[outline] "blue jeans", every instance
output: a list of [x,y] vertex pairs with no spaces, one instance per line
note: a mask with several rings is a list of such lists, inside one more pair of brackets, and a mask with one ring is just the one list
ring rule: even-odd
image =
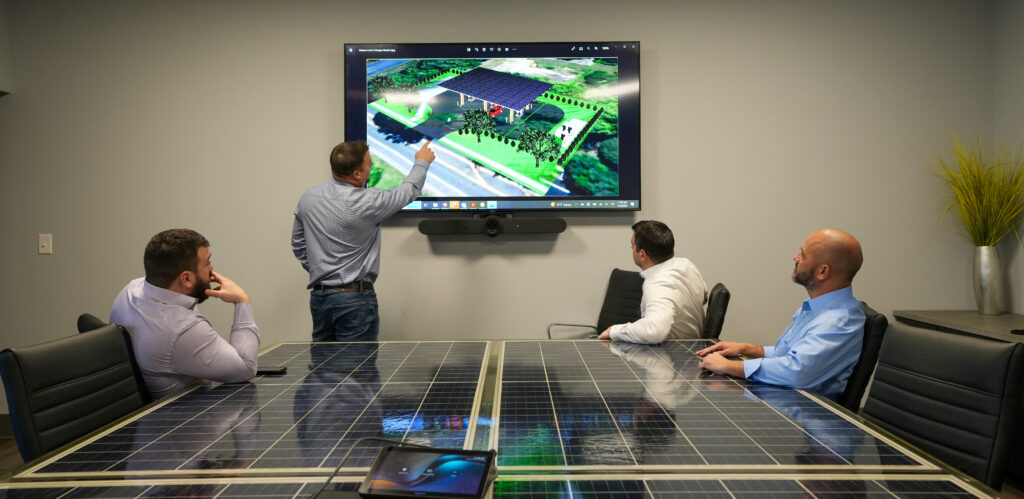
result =
[[317,341],[377,341],[379,325],[378,304],[374,290],[346,291],[338,289],[311,290],[310,307],[313,324],[312,340]]

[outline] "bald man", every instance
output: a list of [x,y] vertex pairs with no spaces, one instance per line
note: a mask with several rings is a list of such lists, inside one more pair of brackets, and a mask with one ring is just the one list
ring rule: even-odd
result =
[[[796,312],[791,323],[773,347],[734,342],[720,342],[698,352],[700,369],[712,372],[769,384],[805,389],[836,399],[841,395],[860,354],[865,318],[860,302],[853,296],[851,284],[863,261],[861,246],[851,234],[835,229],[825,227],[809,235],[794,258],[795,265],[791,279],[806,289],[809,297]],[[730,360],[735,356],[744,356],[747,360]]]

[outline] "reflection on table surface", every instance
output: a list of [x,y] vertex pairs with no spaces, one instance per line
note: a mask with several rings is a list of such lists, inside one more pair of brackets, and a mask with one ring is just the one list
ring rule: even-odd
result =
[[695,352],[709,343],[705,341],[676,341],[654,346],[591,341],[587,342],[506,342],[503,354],[496,446],[501,466],[525,469],[546,469],[552,467],[616,469],[626,467],[685,469],[711,466],[745,468],[844,468],[919,467],[934,468],[842,415],[842,411],[800,391],[738,380],[700,372]]
[[[258,377],[245,384],[203,384],[25,469],[16,479],[52,479],[120,477],[188,477],[324,475],[335,467],[353,444],[362,437],[377,437],[438,447],[497,449],[499,468],[506,473],[644,473],[649,472],[726,473],[750,472],[769,473],[823,472],[840,473],[934,473],[940,468],[869,429],[837,407],[797,390],[754,384],[700,372],[694,352],[709,344],[704,340],[680,340],[652,346],[596,341],[455,341],[335,343],[282,343],[262,353],[260,363],[287,365],[287,375]],[[355,449],[342,466],[342,473],[360,477],[384,443],[369,440]],[[656,486],[641,480],[649,492]]]
[[[680,497],[745,498],[847,498],[938,497],[955,498],[986,497],[984,492],[960,479],[947,475],[836,475],[750,476],[720,474],[715,477],[669,475],[583,477],[577,476],[500,476],[493,485],[490,497],[532,499],[607,498],[675,498]],[[43,484],[0,484],[0,496],[11,498],[91,497],[161,497],[293,499],[297,497],[309,497],[321,487],[325,477],[292,477],[270,478],[263,477],[243,480],[226,478],[161,480],[85,481]],[[360,480],[355,477],[341,477],[330,483],[328,490],[356,491]]]
[[[254,470],[303,469],[333,469],[351,444],[362,437],[373,436],[439,447],[465,447],[487,343],[483,342],[385,342],[363,343],[283,344],[261,356],[260,363],[288,365],[288,373],[283,376],[263,376],[242,384],[204,385],[155,407],[138,418],[37,468],[36,474],[157,471],[176,472],[217,469]],[[370,441],[353,451],[345,467],[367,467],[383,444]]]

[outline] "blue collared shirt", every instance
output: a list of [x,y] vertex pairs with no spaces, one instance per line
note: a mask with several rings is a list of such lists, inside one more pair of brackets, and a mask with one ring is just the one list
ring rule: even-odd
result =
[[764,346],[764,358],[743,360],[744,376],[750,380],[770,384],[806,389],[836,399],[844,390],[848,379],[859,357],[862,346],[865,317],[861,304],[852,294],[852,287],[847,287],[804,301],[800,309],[794,314],[793,321],[774,346]]

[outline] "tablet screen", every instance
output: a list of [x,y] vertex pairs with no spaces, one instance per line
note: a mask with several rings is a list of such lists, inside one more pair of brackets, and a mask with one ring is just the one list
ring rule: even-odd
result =
[[425,497],[480,497],[488,480],[488,474],[492,464],[493,453],[488,451],[471,451],[455,449],[442,449],[399,447],[389,447],[382,450],[360,489],[360,493],[371,495],[389,495]]

